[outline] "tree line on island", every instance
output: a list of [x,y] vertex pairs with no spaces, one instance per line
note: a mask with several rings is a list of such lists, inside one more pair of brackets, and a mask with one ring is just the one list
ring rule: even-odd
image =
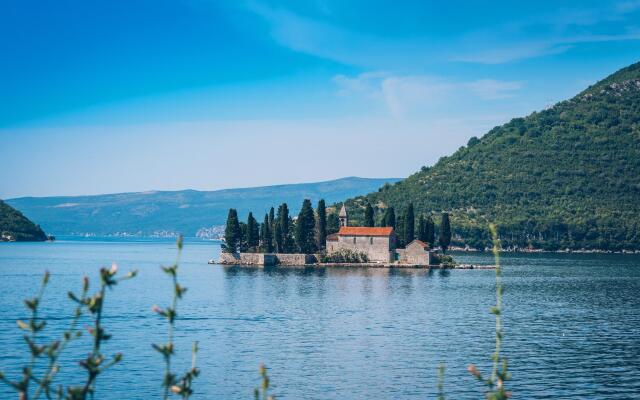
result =
[[[305,199],[296,219],[292,218],[287,203],[282,203],[276,211],[273,206],[264,216],[262,223],[258,222],[253,213],[249,212],[246,222],[240,221],[236,209],[229,209],[225,230],[225,241],[222,245],[223,251],[233,253],[239,252],[248,253],[262,252],[267,253],[301,253],[312,254],[325,249],[327,235],[337,233],[340,228],[340,222],[334,206],[329,213],[323,199],[319,200],[315,211],[309,199]],[[374,227],[393,227],[396,234],[398,248],[402,248],[415,239],[419,239],[433,248],[437,245],[446,253],[451,241],[451,227],[448,213],[441,213],[440,224],[436,226],[434,216],[419,214],[417,221],[412,203],[397,218],[394,207],[388,207],[378,218],[373,207],[367,202],[364,212],[364,220],[357,226]]]

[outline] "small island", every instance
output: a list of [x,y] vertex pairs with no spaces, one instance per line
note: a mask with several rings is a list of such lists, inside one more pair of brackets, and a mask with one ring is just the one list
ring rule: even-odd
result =
[[[308,265],[397,268],[453,268],[457,266],[446,252],[451,239],[451,229],[447,213],[443,213],[440,225],[440,251],[435,251],[435,225],[431,216],[420,216],[416,228],[413,205],[408,206],[397,225],[394,208],[387,208],[375,227],[375,209],[369,204],[365,205],[364,224],[352,224],[346,206],[342,204],[339,213],[327,209],[323,200],[319,201],[317,211],[313,210],[310,200],[304,200],[299,215],[295,218],[290,218],[287,203],[280,205],[276,214],[273,206],[261,225],[250,212],[246,223],[239,222],[236,209],[230,209],[225,230],[225,235],[219,264],[226,265],[270,266],[304,266]],[[399,224],[402,233],[397,234]]]

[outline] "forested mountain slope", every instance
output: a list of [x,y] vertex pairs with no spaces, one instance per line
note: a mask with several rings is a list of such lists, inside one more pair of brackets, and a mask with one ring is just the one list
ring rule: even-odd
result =
[[357,219],[367,201],[380,210],[393,205],[398,216],[411,201],[419,214],[450,212],[457,243],[481,248],[487,244],[487,224],[492,221],[498,225],[504,245],[529,246],[548,249],[580,248],[609,250],[640,249],[639,231],[640,213],[640,63],[636,63],[615,73],[572,98],[543,111],[534,113],[524,118],[516,118],[504,125],[494,128],[480,139],[471,138],[467,145],[450,156],[441,158],[433,167],[426,168],[393,185],[385,185],[379,191],[347,201]]
[[0,201],[0,235],[6,237],[10,236],[17,241],[43,241],[47,239],[47,237],[40,227],[36,225],[28,219],[21,213],[10,206],[1,200]]

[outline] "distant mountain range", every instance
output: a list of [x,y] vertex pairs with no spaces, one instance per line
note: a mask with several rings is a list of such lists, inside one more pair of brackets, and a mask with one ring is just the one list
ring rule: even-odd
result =
[[346,202],[355,221],[361,220],[366,203],[372,203],[379,219],[386,208],[393,206],[397,216],[412,202],[418,214],[439,214],[444,211],[451,213],[454,241],[458,244],[482,248],[489,244],[487,225],[491,222],[498,225],[503,245],[508,246],[560,249],[640,250],[640,62],[618,71],[569,100],[563,101],[547,109],[494,128],[480,138],[471,138],[468,144],[450,156],[441,158],[434,166],[424,168],[395,185],[388,185],[366,196],[357,197]]
[[314,204],[322,197],[329,204],[376,190],[385,184],[397,182],[400,178],[385,178],[377,179],[349,177],[335,180],[315,183],[292,184],[212,191],[185,190],[181,191],[157,191],[86,196],[26,197],[10,199],[6,202],[40,225],[47,233],[57,235],[110,235],[119,234],[156,235],[160,236],[178,233],[193,237],[199,231],[205,234],[215,234],[216,230],[210,228],[225,224],[228,208],[236,208],[241,218],[245,219],[249,211],[255,212],[259,221],[270,207],[286,202],[293,213],[297,213],[304,198],[310,198]]

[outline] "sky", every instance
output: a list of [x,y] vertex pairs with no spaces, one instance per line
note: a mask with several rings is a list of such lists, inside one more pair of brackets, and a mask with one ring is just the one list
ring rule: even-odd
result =
[[566,99],[620,68],[640,60],[640,0],[600,1],[434,1],[318,0],[312,1],[113,0],[100,2],[76,0],[1,1],[0,7],[0,197],[75,195],[154,190],[216,189],[326,180],[349,176],[376,177],[404,177],[465,145],[471,136],[481,136],[493,127]]

